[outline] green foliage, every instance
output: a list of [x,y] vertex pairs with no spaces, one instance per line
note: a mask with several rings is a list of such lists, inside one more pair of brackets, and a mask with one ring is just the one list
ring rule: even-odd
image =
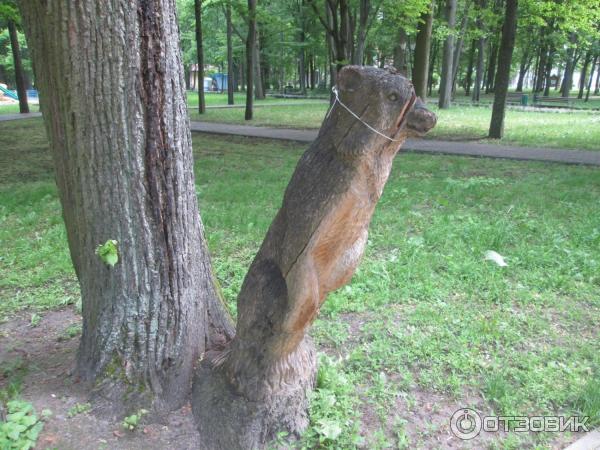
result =
[[122,427],[126,430],[130,431],[134,431],[137,427],[139,425],[140,421],[144,415],[148,414],[148,411],[144,409],[141,409],[134,414],[133,414],[124,418],[122,423]]
[[89,403],[76,403],[74,406],[69,409],[67,415],[71,418],[79,414],[88,413],[91,409],[91,404]]
[[356,448],[364,442],[359,433],[355,391],[355,381],[351,375],[343,372],[340,362],[335,362],[329,357],[321,355],[319,359],[319,365],[316,388],[310,395],[310,412],[311,428],[304,434],[303,448]]
[[34,447],[41,431],[44,425],[41,419],[38,418],[31,403],[20,400],[11,400],[6,403],[6,421],[0,422],[0,448],[8,450],[26,450]]
[[73,338],[81,334],[82,330],[82,325],[80,324],[72,324],[67,327],[62,334],[58,337],[58,341],[65,341]]
[[595,372],[597,373],[587,381],[581,390],[574,403],[574,406],[581,416],[585,416],[589,417],[588,424],[590,428],[597,427],[600,423],[600,372]]
[[117,263],[119,259],[118,252],[118,244],[116,240],[108,240],[103,244],[99,245],[96,250],[96,254],[99,256],[103,263],[112,267]]

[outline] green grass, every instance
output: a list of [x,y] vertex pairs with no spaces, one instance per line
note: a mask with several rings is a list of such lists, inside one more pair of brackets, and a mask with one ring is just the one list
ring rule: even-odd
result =
[[[277,98],[269,96],[262,100],[254,100],[254,105],[267,105],[283,103],[294,103],[301,104],[309,102],[311,103],[318,102],[318,99],[293,99]],[[227,93],[205,92],[205,101],[207,106],[223,106],[227,105]],[[197,107],[199,103],[198,95],[198,91],[187,91],[187,98],[188,106],[191,108]],[[244,107],[246,100],[246,94],[242,92],[236,92],[234,95],[234,105]]]
[[[402,154],[397,160],[372,222],[366,255],[351,283],[330,295],[312,332],[323,354],[317,389],[311,399],[311,427],[304,437],[306,447],[345,448],[427,447],[440,425],[433,422],[411,432],[412,417],[423,413],[422,393],[443,395],[451,405],[468,406],[474,401],[485,414],[589,414],[592,424],[600,424],[600,225],[597,212],[600,195],[600,171],[596,168],[484,159]],[[34,312],[76,301],[78,297],[40,119],[0,125],[0,317],[6,317],[27,306]],[[289,143],[194,134],[198,198],[216,273],[232,310],[242,279],[281,201],[283,190],[304,147]],[[497,448],[550,448],[555,433],[498,435]],[[504,255],[509,266],[501,268],[482,258],[488,249]],[[377,425],[365,435],[360,420],[370,409]]]
[[[448,110],[440,110],[432,104],[431,109],[438,114],[438,124],[427,137],[434,139],[442,139],[480,141],[510,145],[573,149],[600,150],[600,113],[582,112],[548,112],[508,110],[506,114],[505,137],[500,141],[486,139],[491,115],[491,109],[483,107],[455,106]],[[191,120],[198,120],[210,122],[220,122],[261,126],[299,128],[319,128],[328,107],[326,103],[306,105],[299,104],[294,106],[286,106],[255,108],[253,121],[244,121],[244,109],[208,110],[206,114],[200,115],[194,112],[190,113]]]
[[[15,104],[6,104],[0,105],[0,115],[3,114],[17,114],[20,112],[18,103],[13,103]],[[39,110],[39,105],[35,104],[29,104],[30,113],[31,112],[38,112]]]

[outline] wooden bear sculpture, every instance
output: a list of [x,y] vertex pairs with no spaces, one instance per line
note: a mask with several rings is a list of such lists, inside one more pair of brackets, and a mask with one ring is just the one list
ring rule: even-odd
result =
[[349,282],[362,257],[367,240],[369,223],[390,172],[393,160],[407,136],[424,134],[436,124],[436,118],[415,95],[411,81],[389,70],[352,66],[347,66],[339,72],[336,99],[321,128],[318,137],[300,159],[285,193],[283,202],[249,270],[238,297],[238,314],[236,335],[224,351],[207,354],[194,381],[194,409],[206,448],[261,448],[278,430],[300,433],[308,424],[306,390],[312,388],[316,369],[314,348],[306,333],[328,293]]

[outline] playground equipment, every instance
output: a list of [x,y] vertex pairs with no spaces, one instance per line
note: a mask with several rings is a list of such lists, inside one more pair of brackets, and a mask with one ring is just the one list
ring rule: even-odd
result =
[[14,100],[17,100],[18,102],[18,97],[16,93],[16,92],[9,90],[0,85],[0,92],[4,95]]

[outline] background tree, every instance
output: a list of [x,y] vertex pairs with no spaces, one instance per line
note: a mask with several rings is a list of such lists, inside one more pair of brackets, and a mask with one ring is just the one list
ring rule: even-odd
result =
[[28,102],[24,68],[22,62],[18,36],[17,31],[17,24],[21,21],[17,10],[16,5],[13,1],[3,0],[0,4],[0,22],[5,22],[8,30],[14,68],[14,75],[17,94],[19,102],[19,107],[20,113],[29,113],[29,107]]
[[444,12],[447,28],[447,35],[444,44],[444,50],[442,62],[442,67],[439,99],[438,106],[442,109],[449,108],[451,99],[453,79],[453,64],[455,41],[454,29],[456,21],[456,9],[457,7],[456,0],[446,0]]
[[256,30],[256,0],[248,0],[248,32],[246,40],[246,80],[247,85],[246,92],[246,99],[245,120],[251,120],[253,116],[253,92],[255,69],[254,71],[255,62]]
[[430,54],[433,19],[433,13],[434,1],[422,14],[417,33],[414,57],[414,66],[412,74],[412,79],[415,89],[416,95],[424,100],[427,96],[427,91],[429,72],[429,60]]
[[498,68],[495,81],[495,93],[489,133],[489,137],[498,139],[502,138],[504,126],[504,119],[506,100],[510,77],[512,58],[515,40],[515,35],[517,27],[517,18],[518,0],[506,0],[505,7],[505,17],[502,32],[502,37],[499,51]]
[[202,22],[202,0],[194,0],[195,23],[197,54],[197,66],[198,88],[198,113],[203,114],[206,110],[204,87],[204,58],[203,45]]

